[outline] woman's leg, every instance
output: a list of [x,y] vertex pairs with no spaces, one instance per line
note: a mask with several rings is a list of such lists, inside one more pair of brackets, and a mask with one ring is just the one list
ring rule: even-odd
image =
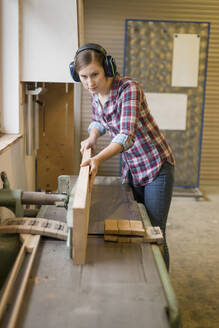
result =
[[166,240],[166,224],[169,210],[172,197],[172,193],[174,178],[174,167],[166,161],[162,166],[159,173],[157,177],[153,182],[149,184],[144,187],[144,203],[152,225],[160,227],[163,233],[164,237],[164,260],[166,264],[168,271],[169,269],[169,255],[168,248]]
[[129,180],[132,187],[135,199],[139,202],[144,203],[152,225],[160,227],[163,233],[164,237],[164,259],[168,270],[169,268],[169,254],[167,245],[166,240],[166,223],[170,205],[172,196],[172,192],[174,179],[174,167],[166,161],[162,166],[158,175],[154,181],[144,187],[137,187],[133,186],[132,181],[131,175],[129,176]]

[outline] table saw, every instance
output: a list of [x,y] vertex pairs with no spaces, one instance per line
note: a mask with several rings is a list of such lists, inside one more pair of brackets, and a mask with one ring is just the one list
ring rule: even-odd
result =
[[[180,327],[180,315],[177,301],[158,245],[146,243],[137,244],[105,242],[103,237],[104,233],[104,220],[109,219],[143,220],[150,224],[144,206],[136,202],[133,197],[132,191],[128,184],[122,185],[119,177],[96,177],[92,191],[86,261],[86,265],[73,265],[69,255],[69,250],[66,246],[66,242],[45,237],[41,239],[17,321],[16,327],[29,328],[41,327],[54,328],[58,327],[95,328],[101,327],[128,328],[133,326],[155,328]],[[38,214],[39,217],[66,222],[67,208],[53,205],[42,206]],[[7,327],[7,314],[1,326]],[[71,177],[71,184],[75,184],[75,177]]]

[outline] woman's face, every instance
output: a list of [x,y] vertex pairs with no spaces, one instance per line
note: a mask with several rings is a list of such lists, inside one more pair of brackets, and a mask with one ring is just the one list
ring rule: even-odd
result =
[[108,87],[107,80],[103,67],[96,61],[92,61],[90,64],[84,67],[78,72],[79,76],[84,88],[90,92],[92,94],[96,93],[101,95],[105,95],[108,91]]

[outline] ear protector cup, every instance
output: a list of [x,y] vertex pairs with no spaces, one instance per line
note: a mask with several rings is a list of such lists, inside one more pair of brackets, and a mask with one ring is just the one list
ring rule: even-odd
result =
[[[115,76],[116,72],[116,64],[112,56],[108,55],[107,54],[106,50],[104,48],[97,44],[92,43],[88,43],[79,48],[76,53],[75,57],[81,52],[85,50],[93,50],[101,53],[104,55],[105,59],[103,66],[105,73],[106,77],[111,77]],[[73,60],[69,65],[70,72],[72,79],[76,82],[80,82],[80,79],[78,74],[75,70],[75,65]]]
[[105,74],[107,77],[114,77],[116,73],[116,64],[112,56],[108,55],[105,60],[104,64],[104,68]]
[[74,61],[70,63],[69,66],[70,72],[72,79],[76,82],[80,82],[80,79],[78,73],[75,71],[74,66]]

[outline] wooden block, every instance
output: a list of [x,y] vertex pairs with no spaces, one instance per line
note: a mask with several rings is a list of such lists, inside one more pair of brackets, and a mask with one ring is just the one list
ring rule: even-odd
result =
[[132,236],[134,237],[127,236],[123,235],[125,236],[115,235],[106,235],[105,233],[104,237],[104,241],[118,242],[121,243],[141,243],[145,240],[144,239],[143,237]]
[[145,229],[144,229],[142,221],[132,220],[130,220],[130,223],[132,235],[143,236],[145,235]]
[[[89,190],[89,166],[81,167],[78,177],[73,206],[73,227],[72,232],[73,230],[72,243],[72,256],[74,264],[85,264],[86,260],[86,253],[87,243],[88,229],[90,208],[90,204],[91,196]],[[90,158],[91,154],[91,149],[89,149],[84,151],[82,162]]]
[[118,230],[119,232],[118,227],[117,220],[112,220],[108,219],[104,221],[104,234],[118,234]]
[[63,240],[67,240],[67,234],[68,228],[67,224],[63,223],[60,222],[56,233],[56,238]]
[[144,239],[144,241],[148,242],[152,242],[161,243],[163,242],[163,235],[161,230],[160,227],[156,226],[157,227],[150,226],[148,227],[146,227],[146,233]]
[[128,220],[117,220],[118,228],[119,232],[118,230],[119,235],[131,235],[131,230],[130,221]]
[[133,243],[137,244],[142,243],[144,242],[144,238],[142,237],[135,236],[137,237],[132,237],[130,238],[130,242]]
[[131,243],[131,238],[127,236],[118,236],[118,242],[121,243]]
[[116,235],[109,235],[105,234],[104,236],[104,240],[107,241],[118,242],[118,236]]

